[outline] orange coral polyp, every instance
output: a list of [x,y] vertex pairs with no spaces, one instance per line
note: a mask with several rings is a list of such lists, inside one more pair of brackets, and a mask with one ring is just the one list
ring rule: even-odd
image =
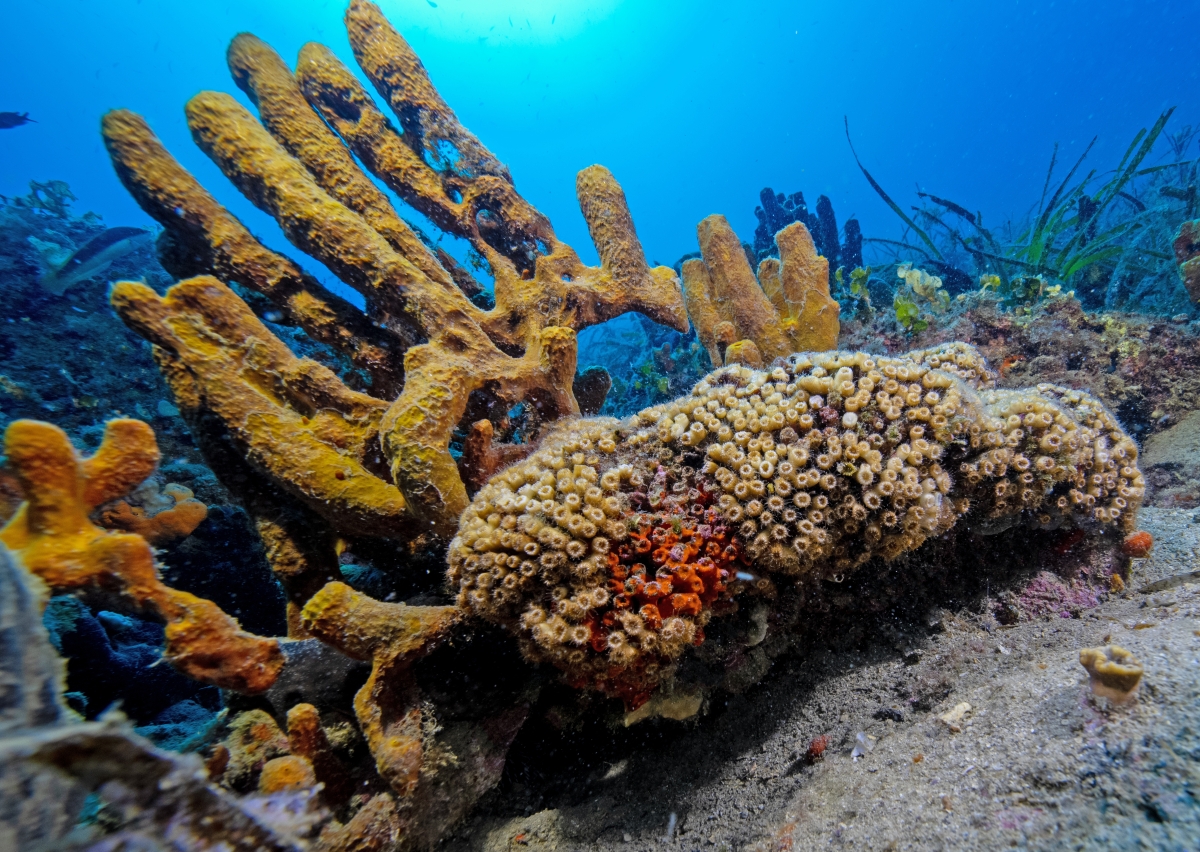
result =
[[654,630],[660,630],[662,626],[662,615],[658,606],[653,603],[649,603],[644,605],[640,608],[639,612],[645,620],[648,627]]
[[693,616],[699,616],[703,608],[703,606],[700,596],[696,594],[673,594],[670,599],[673,610],[678,614]]

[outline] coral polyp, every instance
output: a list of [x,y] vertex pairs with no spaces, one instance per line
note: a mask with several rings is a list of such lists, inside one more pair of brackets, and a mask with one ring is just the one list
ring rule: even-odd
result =
[[645,410],[627,421],[588,419],[563,424],[533,455],[491,479],[464,514],[450,553],[449,577],[463,609],[515,631],[528,658],[558,666],[572,685],[592,687],[638,707],[670,674],[687,647],[703,642],[703,628],[713,616],[736,609],[738,596],[768,593],[773,584],[842,580],[872,558],[894,559],[952,528],[969,512],[988,533],[1019,525],[1094,529],[1110,523],[1131,531],[1144,490],[1136,446],[1099,402],[1084,392],[1043,384],[1033,389],[1001,390],[981,354],[962,343],[894,357],[845,352],[797,353],[766,372],[733,365],[711,373],[681,400]]

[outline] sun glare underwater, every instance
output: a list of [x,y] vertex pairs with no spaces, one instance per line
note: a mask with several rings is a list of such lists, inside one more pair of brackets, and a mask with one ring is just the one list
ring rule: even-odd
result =
[[714,849],[1196,849],[1200,844],[1200,88],[1192,2],[842,2],[363,0],[204,2],[48,0],[0,7],[0,292],[0,746],[0,850],[86,852]]

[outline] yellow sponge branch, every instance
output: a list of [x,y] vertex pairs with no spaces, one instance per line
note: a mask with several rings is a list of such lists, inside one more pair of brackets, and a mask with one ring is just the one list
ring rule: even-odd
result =
[[166,625],[166,658],[179,670],[199,681],[252,694],[269,688],[282,669],[283,659],[277,641],[247,634],[213,603],[162,584],[149,543],[139,535],[109,532],[92,523],[88,514],[100,504],[124,495],[154,471],[159,457],[153,430],[141,421],[121,419],[108,422],[101,448],[89,459],[79,459],[64,432],[47,422],[15,420],[5,432],[5,453],[27,499],[0,533],[0,543],[12,550],[28,570],[55,592],[83,592],[112,599],[123,608],[162,619]]
[[[119,110],[106,116],[102,130],[118,174],[142,206],[164,226],[164,261],[181,274],[194,275],[161,298],[134,284],[117,285],[112,302],[125,321],[154,343],[160,365],[194,429],[226,434],[267,487],[291,496],[328,522],[332,532],[410,539],[429,531],[449,538],[469,498],[449,446],[468,411],[492,411],[497,426],[519,402],[531,413],[525,432],[579,410],[572,394],[578,330],[634,310],[684,332],[689,325],[674,271],[648,267],[621,187],[607,170],[595,165],[579,173],[575,189],[602,265],[590,268],[556,236],[548,220],[516,192],[506,168],[464,127],[437,93],[419,60],[374,4],[354,1],[345,16],[351,45],[363,70],[393,110],[403,132],[397,131],[351,72],[325,47],[305,45],[294,76],[280,57],[253,35],[239,35],[227,51],[233,78],[258,107],[258,119],[228,95],[204,91],[189,102],[186,113],[195,140],[243,195],[277,221],[290,242],[366,297],[363,312],[334,297],[291,261],[264,248],[169,155],[139,117]],[[344,353],[365,377],[366,394],[354,392],[328,371],[291,354],[229,289],[205,274],[253,288],[275,302],[311,337]],[[468,299],[480,287],[466,271],[423,244],[354,158],[438,227],[469,241],[493,273],[495,306],[487,310]]]
[[737,362],[756,368],[794,352],[836,349],[839,330],[839,304],[829,295],[828,260],[818,255],[812,238],[804,224],[795,222],[775,234],[780,257],[764,259],[759,265],[757,279],[740,241],[723,216],[714,215],[702,220],[697,229],[702,258],[685,261],[683,273],[686,304],[700,339],[715,366]]

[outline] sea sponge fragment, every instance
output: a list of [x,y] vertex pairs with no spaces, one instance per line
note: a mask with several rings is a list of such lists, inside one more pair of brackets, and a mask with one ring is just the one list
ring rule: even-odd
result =
[[236,622],[211,602],[162,584],[149,543],[138,535],[106,531],[92,523],[88,515],[100,505],[122,496],[152,473],[159,458],[153,431],[142,421],[119,419],[108,422],[102,444],[92,457],[80,460],[63,431],[47,422],[16,420],[5,431],[5,453],[27,499],[0,533],[0,541],[17,555],[25,567],[57,592],[78,592],[115,597],[115,605],[161,618],[166,623],[166,660],[195,680],[242,692],[257,693],[269,688],[282,668],[283,658],[277,641],[242,632]]
[[133,505],[127,500],[117,501],[101,511],[100,522],[104,527],[137,534],[144,538],[152,545],[157,547],[176,542],[190,535],[208,516],[207,506],[195,497],[191,490],[179,484],[171,483],[160,489],[154,480],[149,480],[132,493],[129,498],[140,501],[140,505]]
[[759,265],[757,280],[736,235],[723,216],[714,215],[702,220],[697,229],[703,259],[690,259],[683,264],[683,284],[688,312],[714,365],[737,363],[756,368],[793,352],[830,350],[837,346],[840,306],[830,297],[828,261],[818,254],[810,234],[803,224],[795,221],[774,235],[780,258],[765,258]]
[[1118,645],[1108,645],[1102,647],[1081,649],[1079,656],[1080,664],[1087,670],[1093,694],[1118,704],[1127,702],[1135,696],[1143,674],[1143,668],[1130,651]]
[[429,732],[434,726],[424,705],[410,667],[446,639],[463,614],[453,606],[410,606],[376,601],[338,582],[328,584],[305,605],[302,616],[308,632],[352,658],[372,661],[371,675],[355,697],[354,710],[380,774],[402,798],[412,794],[421,778]]

